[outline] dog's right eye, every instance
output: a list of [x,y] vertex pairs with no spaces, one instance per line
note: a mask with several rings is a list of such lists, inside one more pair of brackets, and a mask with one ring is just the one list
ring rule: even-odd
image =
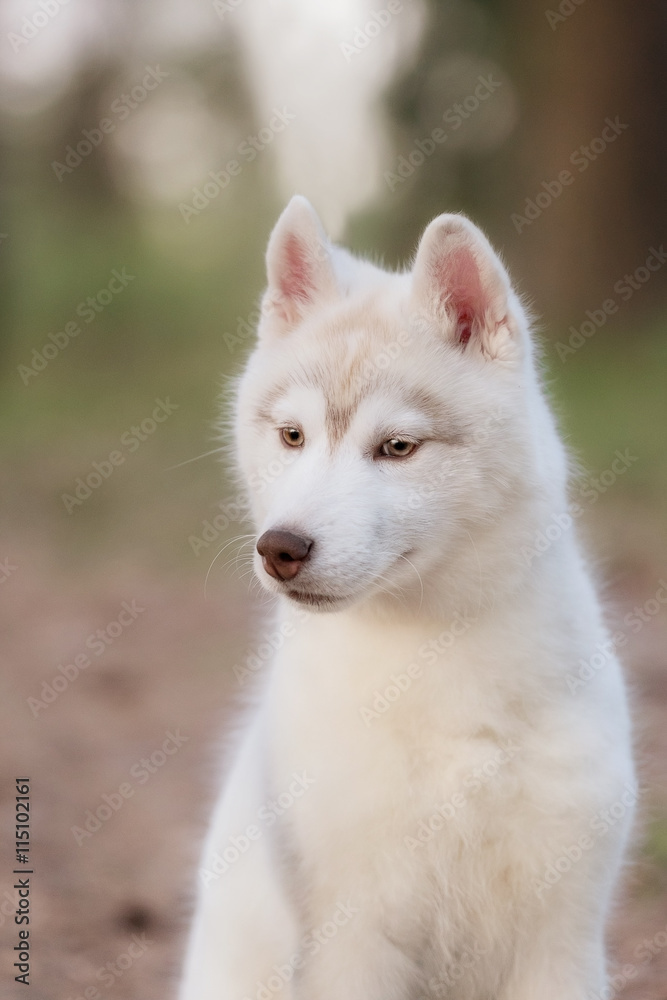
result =
[[379,455],[394,458],[401,458],[409,456],[418,447],[418,443],[414,441],[406,440],[399,438],[393,438],[386,441],[380,446]]
[[290,447],[301,447],[304,443],[305,439],[302,431],[297,428],[291,427],[285,427],[281,429],[281,436],[284,443]]

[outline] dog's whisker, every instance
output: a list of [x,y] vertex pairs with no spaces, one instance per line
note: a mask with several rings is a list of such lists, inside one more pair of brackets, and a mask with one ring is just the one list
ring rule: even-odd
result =
[[[241,543],[236,553],[223,563],[225,570],[234,565],[234,571],[237,572],[239,568],[245,565],[252,566],[254,555],[254,545],[255,535],[247,537],[247,540]],[[244,551],[244,547],[253,545],[253,551]]]
[[176,469],[209,456],[223,452],[227,449],[224,446],[219,447],[174,465],[163,470],[165,473]]
[[475,618],[478,618],[481,610],[483,595],[483,577],[481,564],[478,549],[470,532],[466,528],[466,533],[470,540],[476,558],[478,569],[478,578],[479,582],[478,593],[478,604]]
[[424,595],[424,588],[423,581],[421,575],[416,567],[413,562],[404,555],[400,555],[400,558],[407,562],[411,566],[418,578],[420,586],[420,599],[419,604],[418,611],[421,611]]
[[407,603],[404,597],[405,588],[400,585],[397,581],[390,580],[383,574],[378,574],[375,578],[374,582],[378,581],[382,581],[388,584],[388,586],[384,587],[377,585],[377,591],[395,599],[405,604]]
[[242,534],[230,540],[221,547],[216,554],[210,564],[205,578],[204,587],[204,599],[207,600],[207,583],[213,566],[219,557],[228,547],[236,542],[241,541],[241,544],[246,544],[246,540],[255,536],[248,534]]

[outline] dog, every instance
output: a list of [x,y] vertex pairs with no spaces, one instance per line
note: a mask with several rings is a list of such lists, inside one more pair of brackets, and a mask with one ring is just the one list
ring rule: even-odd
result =
[[[254,570],[264,589],[276,597],[284,640],[262,682],[214,814],[199,871],[199,895],[180,992],[180,1000],[432,1000],[598,1000],[607,994],[604,927],[626,847],[637,796],[625,686],[568,510],[568,458],[541,385],[529,318],[491,244],[465,216],[443,213],[425,228],[411,270],[393,274],[330,243],[312,206],[299,195],[291,200],[271,233],[257,344],[239,381],[235,407],[236,456],[256,527]],[[602,669],[582,671],[601,646],[610,651]]]

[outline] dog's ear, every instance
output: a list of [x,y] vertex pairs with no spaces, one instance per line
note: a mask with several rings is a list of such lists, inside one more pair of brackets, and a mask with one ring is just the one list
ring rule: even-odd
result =
[[268,285],[262,304],[263,313],[279,331],[286,330],[300,321],[312,306],[335,297],[337,288],[331,257],[331,248],[318,216],[308,201],[303,196],[294,196],[276,223],[269,240],[266,257]]
[[434,219],[425,230],[418,248],[413,269],[413,308],[420,315],[425,316],[439,324],[450,340],[462,349],[479,350],[488,357],[508,359],[516,355],[518,331],[509,310],[510,283],[506,271],[483,233],[469,220],[462,215],[443,214]]

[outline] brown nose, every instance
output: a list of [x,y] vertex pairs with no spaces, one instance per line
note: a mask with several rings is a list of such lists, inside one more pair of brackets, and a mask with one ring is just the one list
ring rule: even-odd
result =
[[261,536],[257,543],[257,550],[262,557],[265,570],[273,578],[281,580],[291,580],[297,575],[312,546],[312,541],[287,530],[279,529],[270,529]]

